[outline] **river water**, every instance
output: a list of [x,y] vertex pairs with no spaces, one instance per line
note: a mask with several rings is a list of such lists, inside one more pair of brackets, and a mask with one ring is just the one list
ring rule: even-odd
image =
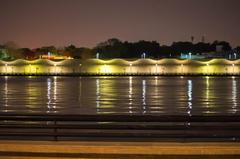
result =
[[12,77],[2,76],[0,79],[0,112],[28,113],[48,113],[71,114],[130,114],[179,115],[237,115],[240,111],[239,107],[240,97],[240,78],[236,77],[156,77],[152,76],[138,77],[59,77]]

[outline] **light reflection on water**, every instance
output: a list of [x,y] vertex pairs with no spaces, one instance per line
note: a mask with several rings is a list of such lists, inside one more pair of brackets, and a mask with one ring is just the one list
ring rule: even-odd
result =
[[232,78],[232,100],[233,104],[232,107],[233,112],[236,113],[238,109],[237,108],[238,103],[237,100],[237,82],[235,78]]
[[192,88],[193,88],[192,84],[192,80],[188,80],[188,112],[187,112],[191,117],[192,103]]
[[0,77],[0,111],[5,112],[15,112],[30,113],[34,112],[47,113],[88,114],[111,114],[115,113],[120,114],[165,114],[172,115],[183,114],[187,115],[214,114],[230,115],[239,113],[239,100],[238,91],[240,78],[236,77],[233,78],[225,77],[143,77]]

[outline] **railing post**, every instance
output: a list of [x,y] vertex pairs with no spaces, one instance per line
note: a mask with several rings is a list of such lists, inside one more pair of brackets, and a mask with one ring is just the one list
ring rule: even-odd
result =
[[190,127],[190,123],[187,119],[184,123],[184,133],[183,142],[187,142],[187,138],[188,134],[187,135],[188,130]]
[[58,130],[57,126],[57,122],[55,118],[54,120],[54,141],[58,141],[57,128]]

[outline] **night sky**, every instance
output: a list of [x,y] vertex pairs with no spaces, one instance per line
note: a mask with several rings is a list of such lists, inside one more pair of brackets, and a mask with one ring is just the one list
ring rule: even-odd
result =
[[202,36],[205,35],[207,43],[216,40],[224,40],[228,41],[234,46],[240,45],[240,0],[0,0],[0,43],[4,43],[8,41],[14,41],[21,47],[29,47],[33,48],[43,46],[55,45],[56,46],[65,46],[71,44],[82,46],[93,47],[98,43],[114,37],[118,38],[124,41],[153,40],[158,41],[161,45],[165,44],[169,45],[174,41],[190,41],[191,36],[195,36],[195,42],[200,41]]

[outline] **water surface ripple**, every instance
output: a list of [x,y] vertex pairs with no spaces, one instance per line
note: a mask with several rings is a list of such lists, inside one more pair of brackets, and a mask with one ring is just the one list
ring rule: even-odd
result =
[[239,114],[239,98],[240,78],[236,77],[153,77],[66,77],[10,77],[0,77],[0,112],[30,113],[49,113],[72,114],[128,114],[181,115],[235,115]]

